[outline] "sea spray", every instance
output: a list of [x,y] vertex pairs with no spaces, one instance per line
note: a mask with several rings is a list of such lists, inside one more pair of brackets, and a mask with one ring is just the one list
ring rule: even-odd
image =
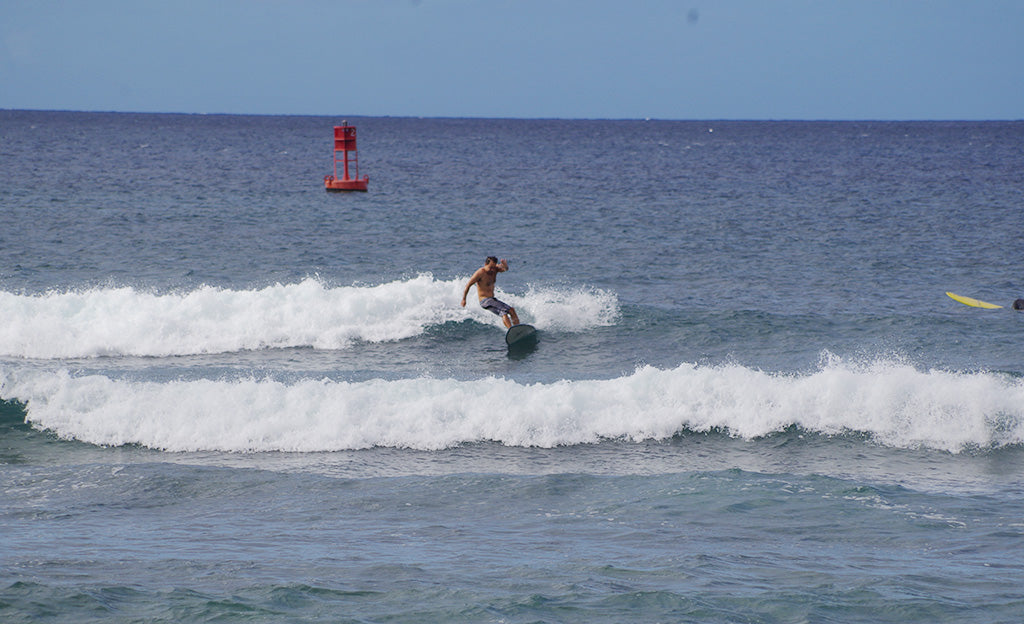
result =
[[101,375],[75,375],[65,370],[0,373],[0,398],[26,403],[28,422],[64,437],[100,445],[136,444],[173,451],[279,451],[312,452],[387,447],[433,450],[489,440],[512,446],[548,447],[594,443],[605,439],[660,440],[688,432],[718,431],[751,440],[795,427],[819,435],[863,434],[881,445],[908,448],[922,447],[956,452],[1024,443],[1024,380],[987,372],[961,373],[918,370],[908,365],[883,361],[854,366],[835,361],[814,372],[800,375],[769,373],[737,365],[701,366],[686,363],[670,370],[646,366],[616,379],[525,384],[496,376],[466,381],[426,377],[355,382],[305,378],[288,383],[269,378],[213,379],[162,382],[115,379]]
[[618,298],[615,293],[606,290],[580,286],[555,288],[550,286],[530,285],[526,294],[520,297],[514,295],[508,301],[522,311],[520,315],[530,319],[531,323],[544,330],[565,331],[569,332],[590,330],[595,327],[613,325],[619,320],[620,310]]

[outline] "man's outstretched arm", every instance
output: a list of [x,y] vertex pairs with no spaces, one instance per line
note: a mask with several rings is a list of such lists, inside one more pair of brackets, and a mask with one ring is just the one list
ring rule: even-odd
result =
[[461,302],[461,306],[464,307],[466,306],[466,299],[469,291],[474,284],[479,281],[480,277],[480,271],[475,272],[466,285],[464,291]]

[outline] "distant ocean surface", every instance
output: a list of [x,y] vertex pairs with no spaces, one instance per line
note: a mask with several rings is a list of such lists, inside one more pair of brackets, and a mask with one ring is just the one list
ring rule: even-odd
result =
[[[332,129],[342,118],[6,111],[0,121],[0,622],[404,622],[1017,623],[1024,613],[1024,314],[1009,307],[1024,291],[1024,122],[683,122],[357,118],[360,175],[369,175],[368,193],[328,194],[322,178],[332,172]],[[464,283],[489,254],[510,260],[496,293],[541,333],[535,350],[509,353],[500,320],[474,304],[459,306]],[[984,311],[953,302],[946,290],[1006,306]]]

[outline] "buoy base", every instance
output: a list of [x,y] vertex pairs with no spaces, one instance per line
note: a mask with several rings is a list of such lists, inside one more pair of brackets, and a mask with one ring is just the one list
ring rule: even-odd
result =
[[336,192],[353,191],[366,192],[368,189],[368,175],[361,179],[337,179],[329,175],[324,178],[325,190],[329,192]]

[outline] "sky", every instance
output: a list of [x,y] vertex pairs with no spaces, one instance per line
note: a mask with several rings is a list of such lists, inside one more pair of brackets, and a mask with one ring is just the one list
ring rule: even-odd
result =
[[0,0],[0,109],[301,115],[600,119],[981,120],[1024,120],[1024,0],[173,0]]

